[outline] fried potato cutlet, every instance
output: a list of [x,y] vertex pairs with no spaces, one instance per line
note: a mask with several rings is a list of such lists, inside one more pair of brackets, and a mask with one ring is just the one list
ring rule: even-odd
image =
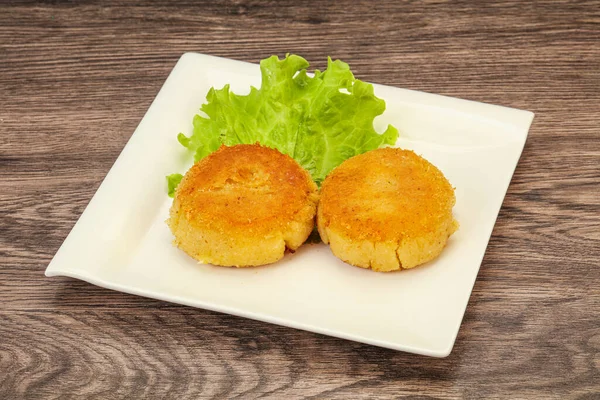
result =
[[458,224],[451,213],[455,202],[454,189],[438,168],[412,151],[393,148],[381,148],[350,158],[332,171],[323,182],[317,215],[317,226],[322,240],[329,244],[334,255],[350,264],[379,271],[388,271],[410,268],[434,259],[441,253],[450,235],[456,231]]
[[273,263],[283,257],[286,249],[295,250],[303,244],[313,229],[319,190],[308,173],[294,159],[275,150],[258,144],[248,145],[224,146],[195,164],[186,174],[178,186],[167,223],[175,237],[174,244],[198,261],[215,265],[243,267]]

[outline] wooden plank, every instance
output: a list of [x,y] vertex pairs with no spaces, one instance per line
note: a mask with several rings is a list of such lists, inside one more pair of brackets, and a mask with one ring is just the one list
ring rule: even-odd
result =
[[[8,0],[0,4],[0,350],[0,398],[57,398],[66,395],[86,398],[149,397],[286,398],[375,398],[428,396],[435,398],[596,398],[600,396],[600,1],[544,1],[527,3],[505,0],[487,4],[470,1],[381,2],[235,1],[158,1],[136,4],[117,0],[76,3]],[[44,269],[91,198],[181,54],[189,50],[253,62],[273,54],[297,53],[307,58],[315,68],[324,68],[327,55],[349,62],[358,77],[368,81],[526,109],[537,113],[530,135],[499,216],[454,349],[447,359],[432,359],[114,292],[66,278],[46,279]]]

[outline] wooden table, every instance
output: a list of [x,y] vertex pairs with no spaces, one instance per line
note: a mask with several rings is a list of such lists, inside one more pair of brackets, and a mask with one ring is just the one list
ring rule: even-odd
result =
[[[444,2],[375,2],[229,1],[149,2],[143,5],[116,1],[89,1],[82,4],[26,0],[1,2],[0,14],[0,398],[76,398],[256,398],[372,398],[376,397],[453,398],[600,398],[600,1],[517,2],[504,0],[485,6],[476,1]],[[43,277],[44,269],[84,209],[181,54],[188,50],[254,62],[272,54],[298,53],[322,69],[327,54],[349,62],[359,79],[530,110],[537,114],[498,219],[453,352],[445,360],[423,357],[111,291],[72,279]]]

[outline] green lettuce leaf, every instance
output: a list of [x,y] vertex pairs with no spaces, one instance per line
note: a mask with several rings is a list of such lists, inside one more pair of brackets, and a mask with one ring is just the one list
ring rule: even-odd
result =
[[174,197],[175,191],[177,187],[181,181],[183,177],[181,174],[177,173],[166,176],[167,178],[168,194],[170,197]]
[[333,61],[329,57],[327,69],[322,72],[316,70],[311,78],[307,73],[308,61],[296,55],[288,55],[282,60],[275,56],[262,60],[260,64],[262,81],[260,89],[252,87],[248,95],[238,95],[230,91],[229,84],[218,90],[211,88],[206,97],[207,102],[201,106],[202,115],[195,115],[193,122],[193,133],[189,138],[180,133],[177,140],[194,154],[195,162],[216,150],[223,144],[228,145],[260,143],[289,155],[298,161],[301,166],[308,170],[316,183],[320,184],[330,171],[348,158],[385,145],[394,145],[398,137],[398,131],[390,125],[383,134],[378,134],[373,127],[373,119],[385,111],[385,102],[374,95],[373,86],[355,78],[347,64],[339,60]]

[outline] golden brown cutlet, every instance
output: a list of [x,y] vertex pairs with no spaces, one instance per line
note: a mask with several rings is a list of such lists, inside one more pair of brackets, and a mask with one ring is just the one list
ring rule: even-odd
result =
[[196,163],[185,175],[177,189],[171,210],[168,224],[175,237],[174,243],[189,255],[201,262],[217,265],[242,267],[272,263],[282,258],[286,249],[295,250],[306,240],[313,228],[318,198],[318,189],[308,173],[294,159],[273,149],[256,144],[248,145],[225,146]]
[[457,229],[458,225],[451,212],[455,202],[454,189],[438,168],[413,152],[396,148],[381,148],[350,158],[332,171],[323,182],[317,215],[317,224],[322,240],[330,245],[332,252],[339,258],[350,264],[379,271],[389,271],[405,268],[411,268],[437,257],[443,249],[450,235]]

